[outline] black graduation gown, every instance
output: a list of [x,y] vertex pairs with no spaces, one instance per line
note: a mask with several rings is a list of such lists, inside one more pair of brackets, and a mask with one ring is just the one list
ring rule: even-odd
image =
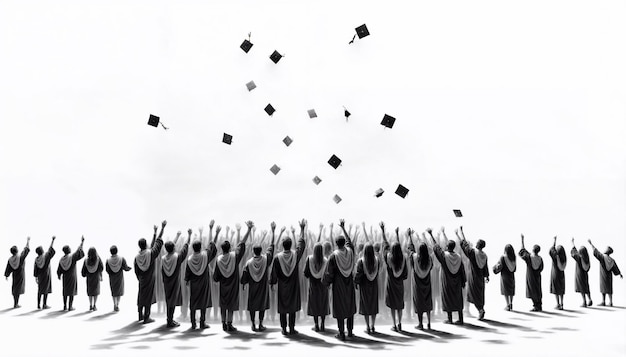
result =
[[442,310],[448,312],[459,311],[463,311],[463,300],[462,291],[463,287],[466,282],[466,276],[463,264],[461,263],[457,272],[453,274],[448,268],[443,250],[439,245],[435,245],[433,249],[436,257],[440,263],[442,274],[441,278],[442,284]]
[[[187,257],[188,251],[188,243],[185,243],[181,249],[178,253],[178,258],[175,267],[175,269],[171,276],[167,276],[163,268],[163,263],[161,264],[162,268],[162,278],[164,287],[165,299],[167,307],[182,306],[182,299],[181,282],[180,276],[181,266]],[[163,259],[160,260],[163,262]]]
[[531,299],[534,301],[541,301],[542,297],[541,274],[543,267],[543,261],[539,267],[535,270],[532,265],[530,253],[526,249],[522,248],[519,253],[519,255],[526,263],[526,297]]
[[322,283],[322,278],[316,278],[311,274],[309,258],[311,257],[307,257],[304,266],[304,275],[309,281],[308,295],[307,314],[309,316],[325,316],[330,314],[329,295],[328,287]]
[[104,271],[103,265],[101,259],[98,259],[98,267],[94,273],[90,273],[87,269],[85,261],[81,270],[81,276],[86,277],[86,281],[87,295],[90,296],[98,296],[100,293],[100,283],[102,275],[103,269]]
[[195,275],[191,270],[188,262],[185,272],[185,281],[189,283],[190,291],[190,301],[189,306],[190,310],[204,309],[212,307],[212,303],[210,283],[211,282],[210,275],[210,268],[209,266],[212,260],[216,257],[217,251],[215,244],[211,242],[206,250],[207,258],[207,265],[202,275]]
[[594,248],[594,255],[599,262],[600,268],[600,290],[602,294],[613,294],[613,275],[617,275],[621,274],[616,262],[615,261],[610,271],[607,267],[604,258],[604,254]]
[[55,250],[51,247],[49,247],[48,251],[44,253],[44,264],[42,268],[39,268],[35,262],[34,267],[34,276],[36,277],[38,285],[38,294],[48,294],[52,292],[51,285],[52,287],[51,280],[52,282],[50,263],[52,258],[55,254]]
[[277,301],[277,309],[279,313],[294,313],[301,310],[301,300],[298,265],[305,249],[306,243],[304,239],[300,238],[297,243],[296,248],[296,266],[290,276],[283,274],[277,255],[273,259],[270,281],[271,286],[272,285],[278,284]]
[[551,279],[550,289],[550,293],[557,295],[563,295],[565,292],[565,276],[564,271],[560,270],[557,263],[558,257],[557,251],[555,247],[551,247],[549,253],[552,260]]
[[[332,291],[333,317],[339,319],[343,319],[351,317],[356,313],[356,294],[354,286],[354,278],[352,273],[347,278],[341,273],[337,265],[335,254],[331,254],[328,261],[326,272],[323,278],[324,285],[332,285]],[[354,248],[350,239],[346,238],[346,242],[345,247],[354,250]]]
[[375,315],[379,313],[379,306],[378,283],[379,276],[378,271],[380,271],[380,266],[376,267],[377,271],[375,278],[371,281],[368,279],[364,271],[364,262],[360,259],[357,263],[356,273],[354,279],[354,281],[358,288],[359,292],[359,307],[358,312],[362,315]]
[[245,243],[241,242],[238,245],[235,252],[235,267],[233,273],[228,278],[224,277],[220,269],[217,260],[213,280],[220,283],[220,293],[219,306],[224,309],[235,311],[239,310],[239,265],[245,253]]
[[112,296],[115,297],[124,296],[124,271],[130,271],[131,269],[127,264],[125,258],[121,258],[122,260],[122,264],[120,268],[117,272],[113,272],[107,261],[106,265],[106,271],[109,276],[110,288]]
[[63,277],[62,281],[63,283],[63,296],[73,296],[77,295],[77,274],[76,265],[77,261],[84,257],[84,252],[81,247],[75,252],[71,254],[72,258],[72,262],[68,270],[64,270],[59,263],[57,271],[57,275],[59,278]]
[[468,292],[468,301],[478,306],[484,306],[485,302],[485,278],[489,276],[488,258],[485,262],[484,266],[481,269],[478,265],[476,258],[476,252],[472,249],[467,241],[461,240],[461,247],[463,252],[469,261],[469,275],[468,283],[469,287]]
[[268,277],[273,257],[274,246],[270,245],[267,250],[266,255],[267,263],[266,270],[258,283],[252,279],[249,273],[247,265],[244,268],[240,283],[243,285],[248,284],[248,294],[247,311],[262,311],[270,309],[269,298],[269,288]]
[[499,261],[494,268],[494,273],[500,273],[501,277],[500,286],[501,294],[507,296],[515,296],[515,277],[514,275],[516,268],[511,271],[506,263],[504,256],[502,256]]
[[140,307],[145,307],[156,303],[155,290],[155,284],[156,280],[155,271],[155,261],[161,251],[163,241],[161,237],[158,237],[153,245],[150,249],[150,265],[146,271],[140,270],[136,262],[134,262],[134,271],[139,283],[138,291],[137,304]]
[[[575,291],[582,293],[590,293],[588,278],[588,270],[584,270],[583,266],[582,257],[578,252],[578,251],[574,246],[571,251],[571,255],[576,262],[575,279]],[[587,265],[590,267],[590,260]]]
[[19,295],[24,294],[25,290],[25,259],[29,252],[30,251],[28,247],[25,247],[22,251],[20,255],[19,265],[18,265],[17,269],[13,269],[8,262],[5,271],[5,277],[9,277],[12,273],[13,276],[12,283],[12,295]]

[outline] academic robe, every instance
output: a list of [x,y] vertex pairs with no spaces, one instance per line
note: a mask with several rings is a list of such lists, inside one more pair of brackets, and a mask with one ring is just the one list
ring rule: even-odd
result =
[[19,263],[15,269],[11,265],[8,261],[5,271],[5,277],[9,277],[12,273],[13,276],[12,283],[12,295],[19,295],[24,294],[25,290],[25,261],[26,257],[30,251],[28,247],[25,247],[19,256]]
[[138,280],[138,290],[137,305],[140,307],[145,307],[156,303],[155,290],[155,280],[156,282],[155,269],[156,266],[155,261],[160,254],[163,243],[162,237],[158,237],[151,248],[149,248],[149,265],[145,270],[141,269],[137,262],[137,258],[135,258],[134,266],[135,274]]
[[417,258],[417,254],[412,249],[409,258],[409,263],[411,268],[413,281],[413,299],[414,312],[419,315],[425,312],[430,312],[433,308],[433,301],[431,279],[431,275],[434,264],[433,255],[429,255],[429,261],[424,268],[422,268]]
[[213,279],[220,284],[220,294],[219,305],[222,309],[226,309],[234,311],[239,311],[239,287],[240,283],[239,265],[245,253],[245,243],[242,242],[237,245],[235,252],[235,259],[234,263],[231,260],[230,264],[234,264],[234,270],[227,278],[225,273],[221,268],[220,262],[216,260],[216,266]]
[[388,308],[396,310],[404,309],[404,280],[406,280],[408,276],[408,272],[406,259],[403,254],[401,267],[393,267],[393,264],[391,260],[391,253],[389,253],[389,245],[385,242],[383,250],[385,253],[385,263],[387,274],[385,296],[385,303]]
[[73,296],[77,295],[77,274],[76,263],[84,257],[84,252],[82,248],[80,248],[75,252],[70,254],[71,258],[71,264],[67,270],[64,270],[60,263],[57,270],[57,275],[59,278],[63,277],[62,282],[63,288],[62,290],[63,296]]
[[571,251],[571,257],[575,260],[576,264],[575,277],[575,291],[582,293],[590,293],[588,277],[588,272],[590,268],[590,261],[584,262],[582,257],[574,246]]
[[86,281],[87,295],[90,296],[98,296],[100,293],[100,282],[102,277],[102,273],[104,269],[102,262],[100,258],[98,258],[96,270],[94,272],[90,272],[86,264],[86,261],[84,261],[83,266],[81,270],[81,276],[86,277]]
[[328,289],[322,282],[326,261],[317,274],[319,277],[314,276],[310,264],[312,264],[312,256],[308,256],[305,261],[304,268],[304,277],[308,279],[309,284],[308,293],[307,316],[326,316],[330,314],[329,295]]
[[607,259],[606,255],[594,248],[594,256],[598,259],[600,267],[600,290],[602,294],[613,294],[613,275],[619,275],[621,274],[620,270],[614,260],[610,257]]
[[485,278],[489,277],[488,258],[485,257],[484,262],[482,260],[478,261],[477,257],[477,253],[475,249],[471,248],[469,244],[466,240],[461,240],[461,247],[464,254],[469,259],[468,290],[468,301],[478,306],[484,306],[485,302]]
[[55,250],[51,247],[49,247],[48,251],[43,254],[41,260],[42,258],[43,263],[41,267],[37,264],[37,259],[34,265],[34,276],[36,277],[38,286],[38,294],[48,294],[52,292],[51,285],[52,278],[50,264],[52,258],[55,254]]
[[526,297],[531,299],[534,301],[541,301],[542,296],[541,273],[544,267],[542,258],[537,260],[541,262],[537,265],[533,266],[532,258],[529,252],[524,248],[522,248],[519,253],[519,256],[525,261],[526,265]]
[[565,278],[564,269],[559,268],[558,257],[557,251],[555,247],[551,247],[549,253],[552,260],[551,278],[550,293],[557,295],[563,295],[565,292]]
[[515,296],[515,280],[516,262],[513,262],[513,266],[510,267],[507,263],[505,257],[501,256],[498,262],[494,268],[494,273],[496,274],[500,273],[501,277],[500,282],[500,286],[501,294],[507,296]]
[[448,312],[459,311],[463,311],[463,302],[462,289],[466,282],[466,275],[463,264],[461,262],[457,271],[453,273],[448,266],[446,262],[446,254],[440,246],[436,244],[433,248],[436,258],[440,262],[441,276],[441,282],[442,288],[441,292],[442,300],[442,310]]
[[338,251],[333,252],[328,259],[327,268],[323,278],[323,283],[327,286],[332,285],[332,303],[333,309],[332,313],[334,318],[341,319],[352,317],[356,312],[356,294],[354,286],[354,280],[352,270],[354,267],[354,248],[351,240],[346,237],[345,249],[350,252],[353,256],[352,268],[349,275],[345,276],[338,265],[337,257]]
[[[177,256],[172,258],[171,263],[166,256],[161,258],[162,278],[163,282],[166,306],[171,307],[182,305],[182,298],[180,273],[182,264],[187,259],[188,249],[188,243],[185,243],[180,251],[176,252]],[[168,268],[168,262],[174,266]]]
[[267,263],[264,271],[259,281],[255,281],[250,274],[250,263],[246,263],[244,267],[240,283],[243,285],[248,284],[248,294],[247,311],[261,311],[268,310],[270,306],[269,284],[268,279],[274,252],[274,245],[270,245],[267,250],[265,257]]
[[298,265],[305,250],[306,244],[305,239],[299,238],[296,247],[296,251],[291,253],[296,255],[296,266],[289,276],[285,274],[282,269],[279,260],[279,253],[274,256],[271,270],[270,285],[278,285],[277,300],[277,307],[278,313],[294,313],[301,310],[301,300]]
[[108,260],[105,265],[106,267],[106,271],[109,276],[110,288],[112,296],[115,297],[124,296],[124,271],[130,271],[131,269],[127,264],[125,258],[121,257],[121,264],[119,269],[115,270],[111,267]]
[[[192,271],[188,260],[185,274],[185,281],[189,283],[190,291],[190,297],[189,308],[192,310],[204,309],[212,307],[211,289],[210,284],[211,281],[209,263],[215,258],[217,253],[217,249],[214,242],[210,242],[208,247],[206,250],[207,260],[206,265],[201,275],[197,275]],[[190,255],[187,260],[193,258]]]
[[[354,280],[359,292],[359,305],[358,312],[362,315],[375,315],[379,313],[379,304],[378,283],[381,262],[377,258],[374,267],[375,271],[370,273],[370,278],[366,275],[364,261],[361,257],[357,262],[356,272]],[[372,280],[369,279],[373,276]]]

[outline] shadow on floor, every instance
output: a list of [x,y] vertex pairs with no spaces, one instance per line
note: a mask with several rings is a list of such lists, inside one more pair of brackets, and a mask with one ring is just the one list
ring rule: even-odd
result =
[[57,310],[59,311],[52,311],[43,316],[39,317],[42,319],[51,319],[59,317],[64,315],[67,314],[67,311],[61,310]]
[[534,317],[548,318],[548,316],[544,316],[541,312],[532,312],[518,311],[514,310],[510,312],[512,312],[516,314],[520,314],[525,316]]
[[579,329],[575,329],[567,327],[553,327],[549,329],[551,330],[560,331],[576,331]]
[[463,335],[455,334],[449,332],[431,329],[432,330],[425,330],[425,332],[435,336],[438,338],[431,341],[440,342],[445,342],[445,340],[449,340],[462,339],[467,338]]
[[463,328],[477,331],[490,332],[497,333],[497,329],[489,327],[476,325],[466,322],[465,321],[463,325],[453,325],[460,328]]
[[494,326],[500,328],[510,328],[517,329],[521,331],[531,332],[536,330],[525,326],[509,323],[493,320],[488,319],[484,319],[483,322],[492,326]]
[[16,315],[19,316],[26,316],[33,315],[37,313],[43,311],[39,309],[36,309],[34,310],[20,314]]
[[508,342],[504,340],[484,340],[481,342],[485,342],[491,344],[507,344]]
[[573,316],[565,314],[558,312],[552,311],[548,311],[542,310],[544,311],[538,312],[545,315],[549,315],[563,317],[568,317],[573,318],[576,316]]
[[3,314],[13,310],[15,310],[15,308],[11,307],[9,308],[5,308],[7,309],[0,310],[0,314]]
[[88,321],[99,321],[107,318],[113,315],[116,315],[117,313],[112,311],[104,314],[94,316],[89,318]]

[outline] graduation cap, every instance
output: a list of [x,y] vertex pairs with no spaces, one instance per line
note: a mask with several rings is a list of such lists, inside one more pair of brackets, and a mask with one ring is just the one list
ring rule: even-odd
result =
[[318,185],[320,184],[322,180],[317,176],[316,176],[311,180],[315,183],[314,184]]
[[293,141],[289,136],[286,136],[283,140],[283,142],[287,147],[290,146]]
[[241,49],[246,53],[248,53],[250,49],[251,49],[253,45],[250,41],[251,35],[251,33],[248,34],[248,39],[245,39],[241,45],[240,46]]
[[351,113],[347,110],[345,106],[343,107],[344,109],[344,115],[346,119],[347,122],[348,120],[348,119],[351,115]]
[[356,28],[355,29],[357,36],[361,39],[370,35],[370,34],[367,28],[366,24],[364,24]]
[[247,83],[246,86],[249,92],[250,91],[251,91],[257,87],[254,81],[251,81]]
[[222,142],[226,144],[231,145],[233,136],[226,133],[224,133],[223,136]]
[[333,201],[337,204],[341,202],[342,200],[342,198],[336,194],[335,194],[333,198]]
[[398,187],[395,192],[397,195],[403,198],[405,198],[409,191],[409,189],[400,184],[399,183]]
[[375,197],[377,197],[377,198],[382,196],[384,192],[385,191],[381,188],[380,188],[375,191]]
[[463,217],[461,210],[457,209],[454,209],[453,211],[455,216],[458,217]]
[[282,170],[278,166],[274,164],[270,169],[271,172],[275,175],[277,175],[280,170]]
[[160,122],[160,117],[150,114],[148,122],[148,125],[155,127],[158,127],[159,123],[165,130],[168,130],[168,128],[164,126],[162,122]]
[[337,169],[340,164],[341,164],[342,160],[337,157],[334,153],[328,161],[329,165],[330,165],[335,169]]
[[385,114],[383,120],[381,121],[381,125],[391,129],[393,126],[396,120],[397,119],[387,114]]
[[276,111],[274,107],[270,104],[268,104],[264,109],[266,113],[270,116],[272,116],[275,111]]
[[276,50],[270,55],[270,59],[276,64],[278,63],[283,56],[278,52]]
[[313,109],[311,109],[307,111],[308,114],[310,118],[316,118],[317,116],[316,111]]

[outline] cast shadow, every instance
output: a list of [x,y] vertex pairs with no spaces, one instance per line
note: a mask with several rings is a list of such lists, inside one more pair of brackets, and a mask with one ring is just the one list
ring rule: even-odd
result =
[[425,332],[434,336],[438,338],[431,340],[437,342],[448,340],[463,339],[467,338],[463,335],[460,335],[438,330],[432,329],[428,330],[424,330]]
[[460,328],[463,328],[478,331],[489,332],[496,333],[500,333],[494,328],[484,326],[474,325],[470,323],[466,322],[465,322],[461,325],[453,325]]
[[33,315],[41,311],[40,309],[37,309],[27,312],[17,315],[18,316],[26,316]]
[[126,335],[139,330],[143,328],[144,326],[142,323],[138,322],[132,322],[127,325],[123,327],[116,330],[111,331],[112,334],[117,335]]
[[504,340],[484,340],[481,342],[485,342],[491,344],[496,344],[500,345],[504,344],[508,344],[508,342]]
[[567,327],[552,327],[551,330],[560,331],[578,331],[578,329],[575,329]]
[[188,350],[196,349],[199,347],[193,346],[173,346],[172,348],[183,351]]
[[267,339],[267,334],[265,333],[247,332],[239,330],[237,331],[231,332],[227,332],[226,336],[223,338],[228,339],[236,339],[244,341],[259,340]]
[[582,314],[585,314],[585,312],[578,310],[574,310],[562,309],[564,310],[560,310],[568,313]]
[[555,316],[564,317],[574,318],[576,316],[573,316],[557,312],[553,311],[548,311],[542,310],[544,311],[538,312],[542,314]]
[[626,309],[626,307],[620,306],[607,306],[609,305],[605,306],[609,309]]
[[367,346],[368,349],[377,350],[383,350],[388,348],[386,347],[394,345],[399,346],[403,345],[399,343],[383,341],[371,339],[366,338],[361,336],[354,335],[351,337],[346,337],[346,344],[358,345],[362,345]]
[[533,329],[525,326],[509,323],[498,321],[488,319],[484,319],[483,322],[489,325],[500,328],[510,328],[517,329],[521,331],[529,332],[536,331]]
[[287,339],[291,341],[295,341],[299,343],[320,347],[335,347],[336,345],[330,343],[324,339],[300,333],[293,335],[289,335],[283,336]]
[[7,309],[0,310],[0,314],[3,314],[13,310],[15,310],[15,308],[13,307],[9,307],[11,308],[5,308]]
[[105,319],[113,315],[117,314],[117,313],[113,311],[103,314],[94,316],[89,318],[88,320],[91,321],[97,321]]
[[52,311],[43,316],[39,317],[42,319],[51,319],[59,317],[68,313],[64,310],[59,310],[57,311]]
[[549,318],[546,316],[544,316],[540,313],[542,312],[532,312],[518,311],[514,310],[510,312],[523,315],[525,316],[533,317]]
[[435,337],[431,335],[423,333],[417,333],[404,330],[402,330],[398,332],[398,333],[404,336],[406,336],[412,339],[416,339],[418,340],[423,339],[425,340],[434,339]]
[[83,312],[74,314],[69,317],[79,317],[91,314],[94,312],[92,311],[85,311]]
[[588,309],[600,311],[613,311],[609,308],[603,307],[599,307],[593,306],[592,307],[588,307]]

